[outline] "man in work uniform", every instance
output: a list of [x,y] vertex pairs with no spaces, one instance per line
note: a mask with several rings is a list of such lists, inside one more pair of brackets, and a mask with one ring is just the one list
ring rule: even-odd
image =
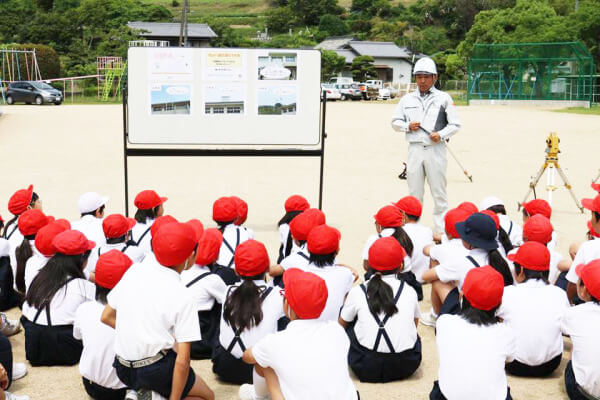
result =
[[444,233],[444,225],[443,216],[448,207],[446,191],[446,172],[447,162],[445,141],[460,129],[460,122],[451,96],[446,93],[435,88],[434,85],[437,79],[437,70],[434,61],[429,58],[422,58],[415,63],[413,72],[417,86],[417,90],[406,95],[401,99],[394,113],[392,120],[392,126],[394,130],[406,133],[406,139],[409,144],[407,162],[407,177],[410,194],[423,202],[425,178],[427,179],[434,202],[434,209],[433,214],[436,233]]

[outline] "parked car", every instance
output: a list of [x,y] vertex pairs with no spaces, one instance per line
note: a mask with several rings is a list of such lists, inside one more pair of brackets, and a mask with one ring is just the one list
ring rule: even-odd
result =
[[340,91],[336,88],[335,88],[333,84],[322,84],[321,87],[321,92],[325,91],[326,93],[326,98],[329,102],[330,101],[340,100],[342,95]]
[[369,97],[378,99],[387,100],[393,98],[390,88],[384,86],[383,81],[379,80],[367,80],[366,83],[368,90]]
[[27,104],[34,103],[38,105],[41,105],[45,103],[53,103],[57,105],[61,104],[63,100],[63,96],[62,92],[43,82],[33,81],[22,81],[18,82],[9,83],[6,93],[6,102],[9,104],[13,104],[17,102],[23,102]]
[[331,84],[352,84],[354,83],[353,78],[347,77],[331,77],[328,83]]
[[354,100],[358,100],[362,99],[362,92],[357,84],[335,84],[335,86],[341,93],[341,98],[340,100],[344,101],[348,99]]

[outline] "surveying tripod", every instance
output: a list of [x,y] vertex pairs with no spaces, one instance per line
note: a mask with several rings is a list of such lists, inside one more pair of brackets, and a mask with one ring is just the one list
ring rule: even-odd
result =
[[526,194],[522,203],[519,203],[518,207],[519,211],[533,190],[535,196],[535,188],[545,170],[548,169],[546,189],[548,193],[548,203],[552,205],[552,192],[558,188],[555,185],[555,170],[558,172],[565,186],[569,191],[578,209],[583,213],[584,210],[574,193],[572,187],[567,178],[558,161],[559,147],[560,140],[555,132],[549,134],[548,138],[546,140],[546,153],[545,160],[542,166],[535,176],[533,176]]

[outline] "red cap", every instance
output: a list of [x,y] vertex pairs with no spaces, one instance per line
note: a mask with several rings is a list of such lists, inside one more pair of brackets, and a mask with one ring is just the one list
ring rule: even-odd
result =
[[507,255],[509,260],[519,264],[525,269],[537,271],[548,271],[550,263],[550,253],[547,247],[540,243],[533,241],[529,241],[520,246],[516,253]]
[[316,274],[309,272],[305,272],[296,268],[292,268],[285,271],[283,276],[283,280],[285,288],[285,297],[289,305],[297,316],[301,319],[315,319],[319,317],[325,308],[328,296],[328,290],[325,281]]
[[500,305],[502,299],[504,287],[504,281],[502,275],[491,266],[483,266],[478,268],[473,268],[469,270],[465,278],[462,290],[465,297],[474,308],[481,310],[488,311]]
[[596,232],[597,231],[593,228],[591,220],[587,222],[587,224],[588,230],[591,235],[595,237],[600,237],[600,233]]
[[297,195],[291,195],[285,202],[285,212],[299,211],[303,211],[311,207],[308,202],[303,196]]
[[536,214],[528,219],[523,228],[523,236],[529,241],[534,241],[545,245],[552,240],[553,227],[549,219],[541,214]]
[[398,201],[395,205],[397,207],[406,214],[412,216],[416,217],[420,217],[422,213],[422,205],[420,201],[416,197],[412,196],[406,196]]
[[192,219],[188,221],[187,220],[186,224],[192,227],[196,233],[196,237],[197,241],[201,241],[200,240],[203,235],[204,231],[204,227],[200,220],[196,219]]
[[234,256],[235,269],[239,276],[254,276],[262,274],[268,270],[270,263],[268,253],[263,243],[251,239],[242,243],[236,248]]
[[175,222],[162,225],[152,236],[152,247],[157,260],[161,265],[169,267],[176,266],[184,262],[193,252],[197,244],[196,235],[192,227],[186,224]]
[[403,263],[406,253],[404,249],[396,239],[392,237],[382,237],[375,241],[370,248],[368,253],[370,266],[377,271],[390,271],[399,268]]
[[321,225],[313,228],[308,235],[307,240],[307,248],[310,253],[320,255],[324,255],[334,253],[339,249],[339,244],[341,237],[340,232],[336,229],[327,225]]
[[34,235],[44,226],[53,221],[55,221],[53,217],[46,216],[41,210],[35,209],[29,209],[21,214],[17,222],[19,230],[23,236],[27,236]]
[[248,210],[248,204],[242,199],[236,196],[231,196],[236,206],[237,213],[237,217],[235,221],[236,226],[237,225],[241,225],[247,220]]
[[493,220],[495,224],[497,230],[499,230],[500,226],[500,221],[498,216],[495,212],[486,209],[479,212],[482,214],[484,214],[490,216]]
[[535,215],[540,214],[544,216],[549,219],[551,218],[552,211],[551,207],[547,201],[542,199],[535,199],[528,202],[521,204],[527,213],[530,217]]
[[200,240],[199,239],[196,260],[196,264],[204,266],[213,264],[218,258],[223,240],[222,232],[215,228],[210,228],[205,230]]
[[56,248],[56,252],[66,255],[78,255],[83,254],[87,251],[91,250],[96,246],[95,242],[88,240],[84,234],[76,230],[67,230],[56,235],[52,241],[52,245]]
[[4,221],[4,220],[0,214],[0,223],[3,223]]
[[597,192],[600,193],[600,184],[594,183],[592,183],[591,186],[592,189]]
[[583,282],[583,283],[590,294],[592,296],[596,299],[600,299],[600,260],[596,259],[587,264],[582,264],[577,266],[575,272]]
[[589,210],[597,212],[600,212],[600,194],[593,199],[582,199],[582,203],[583,207]]
[[29,185],[28,189],[21,189],[15,192],[10,198],[8,204],[8,210],[14,215],[19,215],[26,211],[30,205],[33,194],[33,185]]
[[165,215],[155,219],[155,220],[151,227],[150,232],[153,237],[157,231],[163,226],[169,224],[179,222],[177,219],[170,215]]
[[300,214],[293,218],[290,224],[290,230],[292,237],[299,241],[306,241],[309,233],[314,227],[326,224],[326,219],[325,214],[321,211],[317,209],[307,209]]
[[65,219],[59,218],[61,219],[57,219],[53,222],[55,222],[59,224],[65,228],[65,230],[67,230],[71,229],[71,225],[69,221]]
[[104,219],[102,223],[103,231],[106,238],[108,239],[121,237],[127,234],[133,227],[138,222],[133,218],[128,218],[120,214],[111,214]]
[[169,198],[165,197],[161,197],[153,190],[143,190],[135,197],[134,204],[138,209],[145,210],[154,208],[164,203]]
[[449,210],[444,216],[445,226],[445,231],[454,238],[461,238],[456,229],[456,224],[462,222],[466,221],[471,214],[467,211],[463,209],[459,208]]
[[235,221],[238,216],[237,206],[234,200],[230,197],[221,197],[214,202],[213,207],[213,220],[216,222],[231,222]]
[[57,251],[56,247],[53,244],[53,240],[57,235],[70,229],[70,227],[66,227],[61,223],[57,220],[48,224],[40,229],[37,234],[35,240],[35,246],[40,253],[47,257],[53,256]]
[[95,283],[103,288],[110,289],[114,288],[128,269],[134,262],[126,255],[119,250],[113,249],[103,254],[98,258],[95,271]]
[[459,204],[457,208],[466,211],[471,215],[478,212],[479,211],[477,207],[474,203],[466,201],[460,204]]
[[374,217],[377,223],[383,227],[400,227],[404,225],[404,215],[402,211],[396,206],[390,205],[391,206],[386,206],[380,209]]

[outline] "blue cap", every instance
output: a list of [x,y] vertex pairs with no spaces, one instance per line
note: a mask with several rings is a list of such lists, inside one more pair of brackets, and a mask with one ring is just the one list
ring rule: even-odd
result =
[[493,250],[498,248],[498,242],[496,241],[497,231],[494,220],[490,216],[480,213],[475,213],[468,218],[465,222],[457,223],[456,228],[457,232],[461,238],[475,248],[480,248],[486,250]]

